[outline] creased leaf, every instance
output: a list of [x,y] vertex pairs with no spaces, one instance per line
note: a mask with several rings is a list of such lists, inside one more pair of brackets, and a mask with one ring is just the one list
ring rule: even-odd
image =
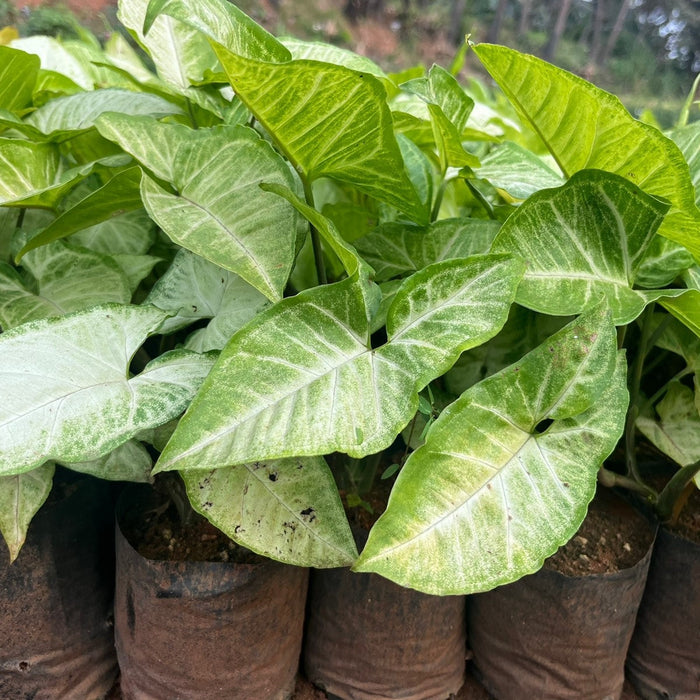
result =
[[[517,363],[472,387],[441,414],[429,430],[425,444],[411,455],[396,481],[386,511],[373,527],[366,546],[354,568],[359,571],[374,571],[403,585],[434,594],[462,594],[487,590],[537,570],[546,558],[575,533],[594,494],[598,468],[617,443],[623,429],[628,399],[625,384],[625,360],[617,354],[615,331],[609,317],[598,308],[565,327]],[[547,428],[540,422],[553,421]]]
[[40,65],[38,57],[8,46],[0,46],[0,108],[12,112],[21,110],[31,104],[32,96]]
[[132,355],[148,336],[158,329],[167,314],[155,308],[107,304],[61,317],[29,322],[0,335],[0,350],[3,360],[0,370],[0,383],[3,387],[3,400],[0,406],[0,475],[24,473],[50,460],[65,462],[83,462],[99,458],[143,430],[166,422],[183,412],[211,366],[213,358],[184,351],[172,351],[154,360],[138,375],[129,380],[127,372]]
[[144,203],[151,216],[175,242],[218,265],[236,273],[272,300],[280,299],[294,260],[298,217],[293,208],[283,200],[262,191],[259,186],[261,182],[282,184],[293,189],[296,185],[288,166],[251,128],[238,126],[222,126],[211,129],[193,130],[180,125],[162,124],[147,118],[134,118],[113,114],[101,117],[98,127],[102,134],[118,143],[158,178],[172,184],[177,193],[170,193],[149,177],[143,178],[141,191]]
[[233,337],[157,463],[156,470],[212,468],[301,455],[323,455],[337,450],[359,457],[386,448],[415,412],[418,400],[417,392],[451,366],[463,350],[486,341],[502,327],[522,270],[521,263],[509,256],[484,256],[438,263],[406,280],[394,299],[387,320],[388,343],[376,349],[370,348],[369,323],[363,287],[351,279],[303,292],[264,311]]
[[151,481],[150,474],[152,466],[152,460],[146,448],[136,440],[129,440],[105,455],[95,460],[84,462],[63,463],[64,466],[74,471],[91,475],[104,480],[147,483]]
[[356,559],[357,551],[332,474],[323,459],[318,457],[251,463],[206,472],[192,471],[183,474],[189,497],[194,508],[235,541],[267,557],[299,566],[327,567],[348,566]]

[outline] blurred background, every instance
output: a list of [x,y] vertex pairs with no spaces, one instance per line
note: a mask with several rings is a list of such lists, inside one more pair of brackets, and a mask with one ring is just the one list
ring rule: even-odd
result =
[[[662,127],[672,127],[700,69],[700,0],[439,0],[431,2],[427,0],[236,0],[235,4],[278,37],[287,34],[304,39],[319,40],[345,47],[374,59],[385,71],[400,71],[419,64],[450,67],[467,33],[473,40],[499,43],[539,56],[581,76],[619,96],[633,115],[658,122]],[[0,26],[15,26],[20,35],[45,34],[69,39],[77,35],[76,22],[86,26],[102,40],[118,29],[116,0],[0,0]],[[476,62],[467,54],[462,73],[482,77]]]

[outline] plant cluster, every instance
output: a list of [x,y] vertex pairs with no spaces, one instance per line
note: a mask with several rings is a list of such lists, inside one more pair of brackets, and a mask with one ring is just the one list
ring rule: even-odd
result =
[[[700,214],[698,200],[700,122],[682,125],[667,135],[630,117],[617,99],[570,73],[506,47],[484,44],[470,47],[506,95],[509,105],[475,81],[465,91],[450,72],[436,66],[391,76],[361,56],[327,44],[275,39],[232,4],[218,0],[121,0],[118,18],[152,60],[152,71],[116,33],[107,44],[34,37],[0,47],[0,217],[0,385],[0,528],[15,558],[32,517],[47,497],[56,464],[107,479],[147,481],[164,472],[179,472],[192,507],[236,541],[266,556],[296,565],[375,571],[406,586],[440,595],[485,590],[535,570],[578,529],[600,479],[641,491],[666,511],[699,471],[700,395],[691,380],[700,368]],[[371,476],[397,439],[409,445],[384,512],[359,557],[327,457]],[[644,482],[634,459],[635,425],[678,464],[677,476],[662,494]],[[619,471],[601,466],[626,433],[629,462]]]

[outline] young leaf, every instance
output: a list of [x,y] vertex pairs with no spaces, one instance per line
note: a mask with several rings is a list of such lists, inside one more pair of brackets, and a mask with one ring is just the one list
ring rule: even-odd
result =
[[693,332],[696,336],[700,337],[700,291],[693,289],[689,289],[684,291],[681,295],[676,298],[672,298],[660,299],[660,303],[674,316]]
[[276,64],[248,59],[217,46],[216,51],[234,90],[301,174],[309,181],[322,177],[336,178],[381,201],[390,204],[419,223],[427,223],[428,214],[406,174],[400,150],[396,141],[384,88],[374,76],[354,71],[341,66],[305,60]]
[[0,370],[3,398],[0,408],[0,475],[24,473],[52,459],[64,462],[83,462],[99,458],[135,435],[138,431],[159,425],[177,416],[184,410],[210,368],[213,358],[183,351],[167,353],[152,361],[141,374],[129,379],[127,372],[131,357],[147,336],[158,329],[167,314],[155,308],[108,304],[60,317],[31,322],[0,334],[0,350],[3,360]]
[[[52,145],[35,143],[13,139],[1,138],[0,143],[0,165],[2,169],[0,177],[0,203],[6,203],[27,198],[53,188],[58,177],[60,160],[58,150]],[[60,191],[47,196],[44,207],[49,208],[73,186],[74,182],[68,182]],[[24,206],[32,206],[28,201]]]
[[[440,415],[428,433],[426,443],[410,456],[396,482],[386,511],[373,527],[366,546],[354,568],[358,571],[373,571],[403,585],[434,594],[463,594],[487,590],[537,570],[545,559],[572,536],[585,516],[587,505],[595,493],[597,470],[616,444],[623,430],[628,398],[625,385],[625,361],[617,354],[615,331],[609,317],[598,308],[574,321],[512,366],[472,387]],[[546,429],[541,428],[542,421],[552,422]]]
[[190,471],[183,473],[188,495],[194,508],[235,541],[267,557],[295,565],[322,568],[349,566],[356,559],[357,551],[332,474],[320,456],[240,465],[206,472]]
[[85,462],[62,462],[64,466],[74,471],[91,475],[105,480],[147,483],[151,481],[150,476],[152,465],[152,459],[144,446],[136,440],[128,440],[107,454],[97,459]]
[[601,297],[606,297],[616,324],[625,324],[637,317],[649,302],[660,297],[682,294],[682,290],[635,290],[632,285],[645,253],[669,206],[646,194],[629,181],[619,176],[600,171],[583,171],[575,174],[562,188],[541,191],[533,195],[504,223],[493,244],[492,251],[518,253],[526,259],[528,268],[515,300],[521,304],[537,311],[554,315],[567,315],[579,313]]
[[187,414],[183,418],[156,466],[157,471],[211,468],[303,455],[320,455],[339,450],[357,458],[387,448],[416,411],[419,391],[453,364],[461,351],[486,341],[502,327],[523,269],[519,261],[509,256],[485,256],[437,263],[408,279],[394,299],[387,324],[388,343],[374,350],[369,345],[369,323],[363,287],[352,279],[300,293],[277,304],[259,315],[232,338]]
[[582,79],[542,60],[501,46],[482,44],[474,47],[475,53],[517,109],[541,137],[567,177],[582,169],[600,169],[619,174],[633,182],[647,193],[668,199],[673,206],[659,229],[659,233],[685,246],[700,260],[700,212],[695,204],[695,195],[686,161],[676,145],[656,129],[632,118],[617,98]]
[[51,490],[55,468],[54,464],[49,462],[26,473],[12,476],[0,476],[0,532],[8,546],[10,563],[16,559],[25,541],[28,528],[33,517],[46,500]]
[[251,128],[239,126],[221,126],[211,129],[194,130],[179,125],[159,123],[150,119],[111,114],[100,118],[98,128],[104,136],[120,144],[158,178],[172,184],[178,191],[173,195],[148,177],[143,177],[141,190],[144,203],[151,216],[175,242],[218,265],[239,275],[271,300],[280,299],[294,261],[298,216],[287,202],[262,191],[259,182],[276,183],[295,189],[295,181],[286,163]]
[[163,324],[161,332],[168,333],[188,325],[197,319],[212,318],[207,328],[198,329],[196,340],[190,337],[187,342],[188,348],[199,352],[222,348],[232,335],[270,303],[265,297],[239,277],[183,249],[178,252],[169,269],[155,284],[145,301],[173,315]]
[[675,128],[668,132],[668,136],[673,140],[680,149],[684,156],[689,166],[691,178],[695,189],[695,199],[696,205],[700,207],[700,121],[696,121],[685,126]]

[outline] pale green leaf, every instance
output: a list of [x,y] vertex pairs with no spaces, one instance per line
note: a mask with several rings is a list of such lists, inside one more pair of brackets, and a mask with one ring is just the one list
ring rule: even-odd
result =
[[127,304],[131,298],[131,290],[128,279],[117,264],[109,257],[58,241],[31,252],[23,260],[23,266],[31,276],[31,281],[22,279],[10,266],[0,264],[0,325],[6,330],[30,321],[66,313],[109,302]]
[[299,566],[310,566],[319,568],[349,566],[357,556],[354,540],[331,472],[322,457],[309,457],[240,465],[206,472],[192,471],[182,474],[192,506],[236,542],[267,557]]
[[144,255],[148,253],[156,238],[155,233],[155,225],[143,208],[122,214],[81,230],[73,234],[71,241],[77,244],[103,254],[112,255]]
[[656,406],[657,420],[653,415],[643,414],[637,418],[636,427],[644,434],[646,438],[667,456],[682,466],[690,465],[700,460],[700,418],[693,390],[679,382],[671,382],[664,397]]
[[556,159],[564,175],[570,176],[582,169],[599,169],[615,173],[628,179],[650,194],[668,199],[673,206],[659,229],[659,233],[685,246],[700,260],[700,212],[695,204],[695,194],[687,163],[676,145],[655,128],[633,119],[617,98],[574,75],[534,57],[500,46],[482,44],[474,47],[474,51],[520,113],[534,128]]
[[64,466],[74,471],[91,475],[104,480],[146,483],[151,482],[150,473],[152,466],[152,458],[144,446],[136,440],[128,440],[107,454],[95,460],[84,462],[63,463]]
[[155,466],[157,470],[212,468],[301,455],[321,455],[340,450],[358,458],[387,448],[416,411],[419,390],[450,367],[462,351],[486,341],[502,327],[522,272],[521,263],[509,256],[485,256],[436,263],[406,280],[396,296],[387,316],[388,343],[372,350],[364,288],[351,279],[303,292],[262,312],[232,338]]
[[24,473],[50,460],[81,462],[93,460],[109,452],[142,430],[167,422],[183,411],[211,366],[213,358],[184,351],[173,351],[154,360],[138,375],[130,379],[127,373],[131,357],[147,336],[157,331],[166,314],[156,308],[107,304],[56,318],[45,319],[24,324],[0,335],[0,350],[3,360],[0,370],[3,398],[0,408],[0,475]]
[[51,490],[55,468],[54,463],[48,463],[23,474],[8,476],[0,476],[0,531],[8,547],[10,563],[14,561],[18,555],[25,541],[28,528],[33,517],[46,500]]
[[486,156],[481,159],[481,167],[474,169],[477,177],[488,180],[495,188],[504,190],[514,198],[524,200],[539,190],[557,187],[564,184],[564,178],[553,170],[538,156],[532,152],[512,142],[506,142],[493,150]]
[[356,71],[373,75],[380,79],[389,80],[387,74],[372,60],[345,48],[324,42],[312,41],[306,41],[291,37],[284,37],[279,40],[291,52],[291,58],[295,60],[307,59],[344,66]]
[[121,89],[104,89],[97,91],[81,93],[52,100],[31,114],[27,119],[27,123],[39,129],[42,133],[62,138],[73,136],[73,132],[91,129],[100,115],[106,112],[117,112],[124,115],[147,115],[157,117],[179,114],[183,111],[174,104],[157,95],[145,92],[137,92]]
[[149,214],[176,243],[237,274],[274,301],[280,298],[292,267],[296,250],[298,215],[287,202],[261,190],[259,183],[276,183],[295,189],[295,181],[286,163],[251,128],[239,126],[220,126],[215,128],[194,130],[179,125],[159,123],[150,119],[110,114],[101,118],[98,127],[102,134],[118,143],[158,178],[173,184],[177,193],[170,193],[150,178],[144,177],[142,183],[142,197]]
[[140,193],[141,169],[135,166],[118,172],[102,186],[93,191],[80,201],[62,213],[47,227],[29,240],[17,256],[17,262],[29,251],[66,237],[87,227],[98,224],[128,212],[143,208]]
[[635,275],[635,282],[637,286],[649,289],[659,289],[671,284],[686,270],[694,264],[694,258],[687,249],[679,244],[657,234],[652,240]]
[[213,70],[217,65],[217,61],[206,37],[196,30],[170,17],[164,16],[158,17],[150,28],[147,35],[144,31],[144,22],[149,4],[148,0],[120,0],[117,18],[152,58],[158,76],[181,93],[186,93],[194,81],[200,80],[207,70]]
[[407,224],[393,223],[384,224],[378,227],[371,233],[355,242],[357,250],[375,271],[375,280],[381,281],[412,273],[423,268],[432,263],[454,258],[461,258],[488,252],[500,227],[500,223],[489,220],[463,218],[461,219],[443,219],[424,227]]
[[162,327],[162,332],[167,333],[186,326],[199,319],[212,319],[208,326],[197,331],[196,338],[190,337],[187,342],[187,348],[200,352],[222,348],[234,333],[270,303],[265,297],[239,277],[188,251],[180,250],[167,272],[158,280],[145,301],[171,314]]
[[601,171],[583,171],[575,174],[562,188],[541,191],[533,195],[516,210],[503,225],[492,247],[493,252],[511,252],[520,254],[527,261],[527,270],[516,299],[520,304],[541,312],[556,315],[576,314],[602,297],[606,298],[617,324],[626,324],[638,316],[649,302],[665,295],[681,294],[682,290],[645,291],[633,288],[636,275],[646,251],[668,208],[666,204],[646,194],[625,178]]
[[[547,557],[575,533],[595,492],[598,468],[622,435],[628,399],[625,384],[625,360],[616,350],[616,334],[609,317],[598,310],[574,321],[514,365],[472,387],[442,413],[428,432],[426,443],[409,457],[393,488],[387,509],[373,528],[355,570],[376,572],[405,586],[435,594],[463,594],[487,590],[537,570]],[[539,427],[544,420],[553,421],[547,428]]]
[[[24,200],[50,189],[55,185],[58,178],[60,163],[58,150],[52,145],[35,143],[13,139],[1,138],[0,143],[0,203],[4,204],[16,200]],[[66,183],[64,188],[57,192],[47,194],[45,206],[50,207],[71,187],[73,183]],[[24,205],[31,206],[31,202]]]
[[60,41],[51,37],[39,35],[17,39],[11,42],[11,47],[39,57],[42,70],[56,72],[68,78],[74,83],[84,90],[92,90],[94,86],[91,75],[84,65],[67,50]]
[[37,77],[40,64],[38,57],[17,49],[6,46],[0,46],[0,108],[12,112],[20,111],[31,104],[34,87]]
[[375,77],[340,66],[305,60],[276,64],[251,60],[217,47],[217,54],[237,95],[269,133],[280,148],[303,176],[310,181],[323,176],[338,179],[383,202],[390,204],[420,223],[426,223],[428,213],[422,205],[405,171],[402,156],[395,137],[384,88]]
[[136,291],[139,285],[152,271],[156,264],[163,261],[164,258],[148,255],[120,254],[122,253],[109,256],[118,265],[126,277],[130,289],[133,295]]
[[665,325],[660,335],[656,341],[657,346],[675,353],[683,357],[689,368],[696,372],[700,372],[700,337],[681,322],[674,319],[670,319],[664,314],[655,314],[655,319],[660,324],[662,321]]
[[151,0],[144,18],[144,31],[150,35],[157,23],[169,18],[161,16],[166,15],[192,27],[238,55],[259,60],[274,62],[284,62],[290,59],[291,53],[283,45],[263,28],[246,15],[233,4],[224,0]]
[[413,141],[402,134],[397,133],[397,139],[409,178],[415,189],[426,211],[431,211],[436,187],[436,181],[438,177],[437,169],[428,156]]

